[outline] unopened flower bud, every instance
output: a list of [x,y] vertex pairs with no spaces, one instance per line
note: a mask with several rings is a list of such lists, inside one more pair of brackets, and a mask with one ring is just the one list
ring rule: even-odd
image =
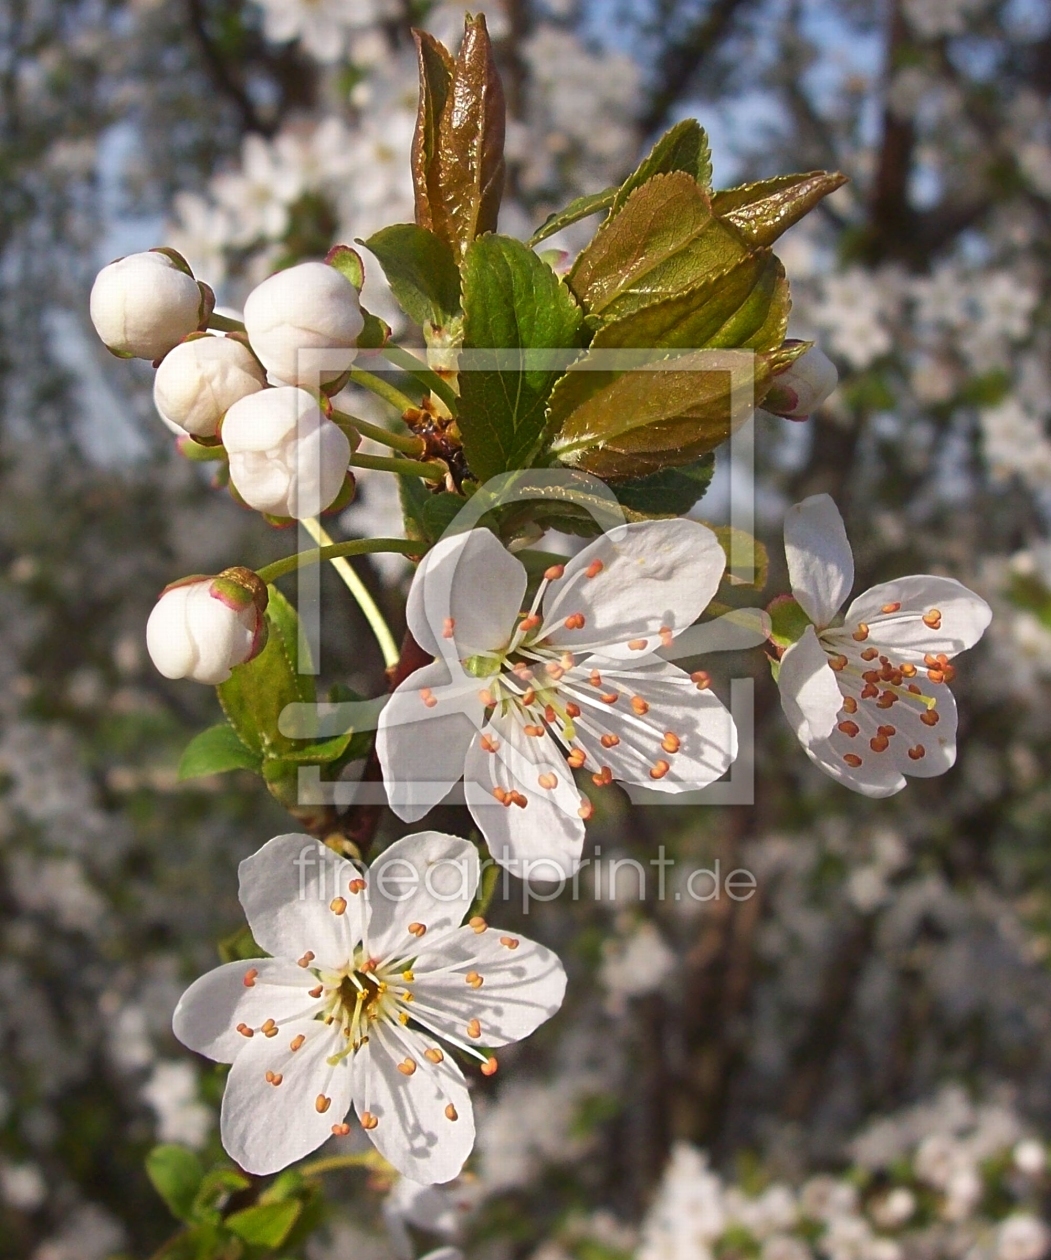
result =
[[213,438],[225,413],[236,401],[265,388],[265,372],[248,348],[235,338],[216,336],[198,336],[175,346],[159,366],[154,383],[154,402],[162,419],[195,437]]
[[299,519],[315,516],[330,506],[342,491],[352,449],[348,438],[334,422],[322,415],[317,399],[304,389],[288,386],[269,389],[244,397],[230,408],[222,425],[222,440],[229,456],[230,478],[237,493],[249,506],[269,515]]
[[268,598],[266,586],[252,570],[238,567],[225,570],[220,575],[190,577],[168,587],[161,595],[148,620],[146,634],[148,651],[157,669],[167,678],[188,678],[214,686],[227,681],[234,666],[250,660],[262,650],[266,640],[265,610]]
[[816,346],[809,349],[783,372],[777,375],[762,404],[764,410],[792,420],[805,420],[835,389],[838,382],[837,370],[829,358]]
[[96,278],[90,296],[90,315],[97,332],[106,346],[116,355],[154,360],[162,357],[186,336],[200,326],[204,313],[204,295],[197,281],[165,252],[153,250],[127,256],[103,268]]
[[306,262],[276,273],[254,289],[245,302],[244,321],[251,347],[267,370],[272,383],[315,385],[334,380],[349,368],[355,356],[357,339],[364,325],[357,292],[349,280],[334,267],[318,262]]

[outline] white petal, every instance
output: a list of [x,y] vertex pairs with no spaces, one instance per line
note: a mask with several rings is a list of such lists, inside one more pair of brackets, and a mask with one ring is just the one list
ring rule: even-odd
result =
[[[484,750],[479,736],[470,746],[465,769],[465,795],[470,812],[482,832],[493,858],[521,878],[554,881],[569,877],[578,869],[585,831],[581,814],[582,800],[563,755],[551,736],[529,737],[515,715],[496,716],[481,734],[497,749],[494,753]],[[495,789],[518,791],[526,800],[525,806],[501,804],[493,794]],[[554,776],[556,786],[550,789],[539,784],[542,776]]]
[[769,614],[758,608],[740,608],[724,614],[715,619],[691,626],[676,637],[672,647],[659,649],[658,655],[665,660],[675,661],[719,651],[741,651],[762,645],[768,637],[771,626]]
[[[315,967],[338,968],[345,964],[362,938],[368,907],[363,894],[350,892],[349,882],[361,876],[357,867],[312,837],[301,834],[288,834],[275,837],[239,865],[240,899],[256,942],[269,953],[295,961],[310,951],[316,958]],[[343,907],[341,914],[334,911],[332,903]]]
[[[421,1184],[445,1183],[458,1175],[473,1147],[475,1135],[473,1110],[462,1071],[447,1053],[437,1066],[424,1058],[424,1050],[438,1046],[432,1038],[405,1030],[400,1033],[387,1024],[375,1026],[367,1045],[359,1052],[355,1075],[354,1104],[359,1116],[368,1110],[379,1122],[368,1134],[382,1155],[403,1175]],[[397,1065],[410,1057],[417,1066],[410,1076],[400,1072]],[[445,1108],[452,1106],[457,1119],[450,1119]]]
[[461,682],[450,684],[450,667],[440,659],[412,673],[394,692],[379,715],[376,747],[391,808],[402,820],[414,823],[442,800],[463,775],[468,746],[483,722],[484,708],[478,694],[481,683],[460,673]]
[[320,1007],[318,999],[310,997],[308,990],[317,984],[313,973],[285,960],[257,959],[227,963],[201,976],[180,998],[173,1016],[173,1029],[177,1038],[190,1049],[218,1062],[230,1063],[242,1052],[248,1039],[236,1029],[239,1023],[257,1031],[270,1018],[280,1025],[292,1019],[302,1019]]
[[197,660],[196,648],[188,629],[186,607],[193,585],[185,584],[163,593],[151,612],[146,629],[147,648],[152,661],[161,674],[171,680],[189,676]]
[[369,926],[369,953],[379,961],[393,955],[404,957],[418,953],[419,939],[408,931],[408,924],[422,924],[431,937],[460,925],[475,896],[479,879],[479,861],[476,847],[461,838],[431,831],[407,836],[394,843],[374,860],[369,869],[368,894],[371,910]]
[[787,509],[784,528],[785,549],[793,595],[811,620],[820,628],[828,624],[846,599],[854,581],[853,557],[841,515],[830,496],[819,493]]
[[[268,1038],[258,1034],[244,1044],[228,1075],[221,1111],[221,1134],[224,1147],[234,1160],[253,1175],[266,1175],[277,1172],[314,1151],[332,1134],[332,1125],[341,1122],[351,1107],[353,1074],[350,1063],[346,1058],[333,1067],[325,1061],[340,1050],[342,1040],[332,1027],[311,1018],[282,1028],[278,1036]],[[281,1075],[281,1083],[275,1086],[266,1080],[267,1071]],[[291,1050],[292,1037],[303,1035],[304,1041],[295,1052]],[[332,1100],[323,1112],[318,1110],[318,1096]]]
[[[709,604],[725,571],[725,555],[713,531],[694,521],[681,519],[632,523],[618,527],[599,538],[566,564],[564,576],[550,584],[544,598],[544,625],[541,631],[555,647],[579,651],[598,651],[609,657],[633,657],[669,642],[671,637],[691,624]],[[567,629],[565,620],[581,614],[585,622],[580,629]]]
[[[566,976],[560,960],[551,950],[527,938],[492,926],[477,934],[467,926],[429,955],[421,955],[415,965],[415,990],[420,1007],[441,1011],[441,1016],[426,1015],[437,1031],[464,1043],[497,1046],[524,1039],[559,1010],[565,994]],[[475,988],[465,982],[467,973],[474,971],[482,977],[482,986]],[[476,1018],[482,1030],[479,1038],[471,1038],[466,1026]]]
[[[859,621],[868,624],[870,632],[869,641],[895,659],[902,661],[919,661],[925,653],[953,656],[977,643],[991,621],[992,613],[987,603],[953,578],[928,575],[916,575],[877,585],[857,598],[847,611],[845,629],[852,632]],[[922,620],[933,611],[940,613],[939,624],[933,628]],[[900,610],[885,615],[881,609],[900,603]]]
[[835,672],[813,626],[808,626],[801,638],[787,649],[781,661],[778,682],[783,709],[796,735],[804,745],[826,738],[835,726],[843,701]]
[[[711,690],[699,691],[688,674],[667,662],[652,658],[632,670],[592,657],[565,676],[562,688],[576,699],[583,712],[576,721],[577,741],[589,755],[589,768],[609,767],[614,779],[669,793],[700,789],[724,774],[737,754],[736,728],[730,713]],[[649,705],[644,713],[637,713],[631,703],[635,697]],[[592,686],[589,680],[592,666],[599,670],[600,685]],[[618,741],[610,746],[603,746],[602,736]],[[614,703],[604,703],[602,696],[616,696]]]
[[843,742],[835,731],[830,739],[804,746],[808,757],[828,775],[852,790],[868,798],[879,799],[896,794],[906,786],[906,780],[895,767],[892,761],[863,758],[861,766],[853,767],[844,762],[841,747]]
[[406,609],[407,622],[419,646],[435,655],[456,655],[463,658],[500,648],[509,641],[526,590],[527,576],[523,565],[485,528],[442,538],[421,561],[411,586]]

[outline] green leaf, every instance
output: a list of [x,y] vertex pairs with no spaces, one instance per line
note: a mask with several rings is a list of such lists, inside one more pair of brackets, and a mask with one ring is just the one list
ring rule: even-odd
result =
[[217,943],[217,950],[222,961],[226,962],[239,961],[268,956],[267,952],[260,947],[255,940],[249,927],[245,925]]
[[325,262],[341,273],[360,294],[365,278],[364,267],[361,257],[350,246],[339,244],[330,249],[325,258]]
[[249,1245],[277,1248],[283,1244],[299,1216],[302,1207],[297,1199],[286,1199],[281,1201],[247,1208],[226,1218],[225,1225],[236,1236]]
[[791,304],[788,282],[782,262],[773,255],[765,255],[765,264],[756,284],[747,298],[705,345],[714,348],[743,348],[761,351],[774,351],[782,345],[787,330]]
[[534,234],[529,239],[527,244],[532,248],[562,229],[596,213],[611,208],[619,189],[614,186],[600,192],[579,197],[570,202],[563,210],[551,214]]
[[[202,1220],[210,1218],[216,1221],[220,1220],[220,1212],[232,1195],[249,1188],[252,1182],[245,1174],[232,1167],[220,1167],[211,1169],[204,1177],[196,1195],[193,1207],[194,1219]],[[257,953],[244,955],[245,958],[266,957],[262,950]],[[228,959],[224,957],[223,961],[238,961],[241,955]]]
[[302,744],[297,741],[293,748],[285,751],[280,760],[300,764],[323,764],[337,760],[343,755],[354,735],[354,730],[349,731],[319,742]]
[[281,757],[295,750],[295,744],[280,733],[278,722],[281,712],[287,704],[295,702],[313,703],[315,698],[313,674],[297,672],[296,665],[306,647],[299,644],[299,621],[295,610],[279,590],[271,584],[267,612],[269,635],[263,651],[252,660],[234,668],[229,679],[217,688],[220,704],[242,743],[261,758]]
[[657,175],[680,171],[690,175],[706,192],[711,190],[712,167],[710,150],[706,131],[693,119],[686,119],[672,127],[655,145],[647,157],[616,193],[610,216],[618,214],[633,191]]
[[685,292],[641,308],[600,328],[592,343],[593,348],[624,348],[628,347],[661,348],[695,348],[727,344],[717,339],[721,330],[750,299],[772,259],[770,251],[757,251],[741,258],[726,269],[708,277]]
[[443,491],[439,493],[427,495],[423,511],[423,517],[427,538],[432,544],[440,539],[459,514],[465,505],[466,500],[458,495]]
[[194,1200],[204,1176],[204,1170],[200,1160],[194,1152],[184,1147],[172,1144],[162,1144],[153,1148],[146,1157],[145,1165],[147,1174],[155,1189],[175,1217],[187,1223],[193,1219]]
[[364,243],[378,258],[395,297],[405,312],[421,327],[428,322],[440,327],[457,314],[460,304],[460,277],[454,256],[448,244],[429,231],[413,224],[396,224],[377,232]]
[[194,737],[183,752],[178,769],[178,779],[182,781],[202,776],[221,773],[236,769],[246,769],[258,772],[260,765],[260,756],[243,743],[232,726],[227,723],[222,723],[205,730]]
[[780,647],[786,648],[801,638],[807,627],[812,623],[796,600],[791,595],[784,595],[774,600],[767,608],[771,621],[770,637],[773,643]]
[[691,175],[681,171],[656,176],[632,192],[620,213],[608,220],[577,259],[568,282],[592,321],[606,322],[696,287],[708,278],[723,271],[750,252],[737,230],[713,216],[710,200]]
[[[736,586],[747,586],[760,591],[766,586],[769,570],[769,557],[765,545],[746,532],[730,526],[717,526],[709,524],[725,554],[727,559],[727,568],[724,580]],[[734,549],[752,558],[747,568],[748,577],[740,574],[740,563],[732,574],[729,567],[733,562],[732,552]]]
[[397,477],[399,497],[406,537],[413,541],[429,541],[424,515],[424,509],[429,495],[421,480],[405,477]]
[[713,213],[731,224],[753,245],[770,246],[789,228],[811,211],[821,200],[846,182],[847,177],[839,173],[816,171],[803,174],[786,175],[715,193],[712,202]]
[[356,342],[358,349],[365,350],[379,349],[386,345],[391,335],[391,328],[384,320],[361,307],[364,324]]
[[416,222],[450,245],[456,258],[461,260],[472,240],[485,233],[495,231],[505,176],[504,144],[506,105],[483,14],[466,18],[464,37],[454,62],[438,41],[417,33],[421,78],[420,104],[412,159],[416,197]]
[[635,512],[648,516],[679,516],[688,513],[707,492],[714,472],[715,463],[713,455],[709,454],[694,463],[678,468],[668,468],[647,477],[616,483],[611,487],[622,504]]
[[478,239],[468,251],[463,268],[464,350],[497,350],[495,369],[466,370],[460,373],[461,404],[458,420],[467,459],[474,476],[482,481],[508,470],[529,467],[543,445],[546,430],[545,405],[559,371],[526,369],[523,356],[514,354],[519,349],[574,349],[580,346],[582,314],[567,288],[529,248],[512,238],[492,235]]

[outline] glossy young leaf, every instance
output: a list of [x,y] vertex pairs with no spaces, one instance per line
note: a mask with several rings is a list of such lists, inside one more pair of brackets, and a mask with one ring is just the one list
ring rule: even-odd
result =
[[193,1219],[194,1201],[204,1176],[204,1170],[200,1160],[194,1152],[182,1146],[171,1144],[162,1144],[153,1148],[146,1157],[145,1168],[150,1181],[173,1215],[181,1221],[188,1222]]
[[439,198],[437,159],[439,123],[450,93],[454,61],[443,45],[426,31],[414,30],[419,72],[419,103],[411,154],[411,161],[414,189],[416,224],[425,229],[435,231],[433,204]]
[[615,215],[622,209],[631,193],[657,175],[680,171],[690,175],[705,191],[710,191],[712,174],[711,154],[706,132],[695,119],[686,119],[675,125],[662,137],[632,175],[617,190],[610,214]]
[[811,211],[822,199],[845,183],[847,177],[839,173],[817,171],[804,174],[786,175],[715,193],[712,202],[713,212],[733,225],[753,245],[770,246],[789,228]]
[[527,242],[530,247],[534,247],[557,232],[593,214],[598,213],[611,207],[618,192],[618,188],[614,186],[597,193],[582,196],[573,200],[561,211],[551,214]]
[[232,726],[224,722],[205,730],[194,737],[184,750],[178,768],[178,779],[182,781],[208,775],[221,773],[236,769],[259,770],[261,758],[259,753],[247,747],[241,740]]
[[224,1223],[229,1231],[249,1245],[276,1248],[282,1245],[298,1219],[302,1204],[296,1199],[285,1199],[278,1202],[263,1204],[241,1210],[227,1217]]
[[440,327],[457,314],[460,303],[460,277],[454,256],[448,244],[426,229],[413,224],[396,224],[381,230],[363,242],[378,258],[395,297],[405,312],[421,327],[428,322]]
[[737,230],[712,215],[710,200],[691,175],[681,171],[654,177],[631,194],[620,213],[608,220],[577,259],[568,282],[592,321],[607,322],[696,287],[708,278],[723,271],[750,252]]
[[579,348],[583,316],[572,295],[550,268],[522,243],[511,238],[491,235],[479,239],[469,249],[463,269],[464,351],[492,351],[493,367],[470,367],[460,373],[461,406],[458,421],[466,456],[474,476],[483,481],[503,471],[530,466],[544,442],[546,402],[560,369],[530,368],[520,350]]

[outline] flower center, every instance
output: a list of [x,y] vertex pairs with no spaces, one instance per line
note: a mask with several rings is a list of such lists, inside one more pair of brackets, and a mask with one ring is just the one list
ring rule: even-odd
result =
[[334,1063],[356,1051],[368,1041],[370,1027],[378,1021],[406,1023],[402,1017],[403,1003],[413,1000],[410,985],[412,974],[406,963],[400,972],[395,965],[378,965],[359,949],[355,959],[337,972],[321,973],[322,997],[325,1004],[320,1017],[325,1024],[337,1027],[346,1042],[346,1047],[329,1060]]

